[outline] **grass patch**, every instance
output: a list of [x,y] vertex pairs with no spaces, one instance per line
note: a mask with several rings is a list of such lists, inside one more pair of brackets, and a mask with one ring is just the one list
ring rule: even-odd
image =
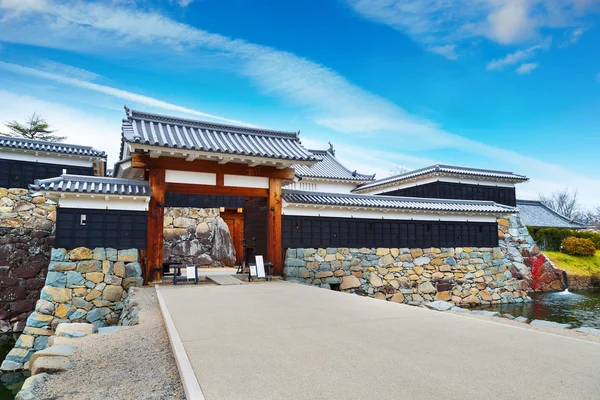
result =
[[584,276],[600,276],[600,251],[596,251],[595,256],[574,256],[558,252],[544,251],[543,253],[555,264],[557,268],[564,270],[569,274]]

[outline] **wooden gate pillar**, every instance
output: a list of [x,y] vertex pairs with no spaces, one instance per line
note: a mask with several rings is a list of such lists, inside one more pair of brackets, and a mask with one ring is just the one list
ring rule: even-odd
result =
[[145,283],[148,284],[158,283],[162,281],[163,247],[164,210],[165,192],[165,170],[151,168],[148,176],[150,188],[152,192],[152,196],[149,205],[148,217],[147,246],[147,254],[145,276]]
[[267,260],[273,263],[274,266],[273,275],[281,275],[283,271],[282,236],[282,196],[281,198],[282,186],[281,179],[277,178],[269,178],[269,191],[267,217]]

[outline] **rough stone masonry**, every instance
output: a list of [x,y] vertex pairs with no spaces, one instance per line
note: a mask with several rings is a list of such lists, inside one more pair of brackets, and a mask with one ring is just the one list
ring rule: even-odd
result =
[[[137,249],[121,250],[106,248],[90,249],[82,247],[68,251],[63,249],[53,249],[45,283],[35,307],[35,311],[29,315],[23,333],[0,367],[1,370],[21,370],[33,353],[47,347],[48,339],[54,332],[57,325],[64,322],[81,322],[93,324],[97,328],[123,323],[120,318],[127,303],[128,288],[143,285],[142,268],[139,262],[139,253]],[[132,305],[128,305],[127,310],[127,323],[137,317],[130,310]]]
[[327,248],[287,249],[284,272],[286,279],[327,288],[331,288],[400,303],[419,305],[429,301],[442,300],[464,307],[527,302],[532,301],[527,293],[531,290],[531,271],[527,265],[527,257],[540,251],[518,217],[513,215],[498,220],[499,246],[492,248],[475,248],[471,247],[451,248]]
[[27,189],[10,189],[0,188],[0,333],[5,333],[10,331],[21,332],[25,326],[25,321],[34,307],[44,283],[51,249],[54,244],[54,236],[56,217],[56,205],[42,196],[30,194]]

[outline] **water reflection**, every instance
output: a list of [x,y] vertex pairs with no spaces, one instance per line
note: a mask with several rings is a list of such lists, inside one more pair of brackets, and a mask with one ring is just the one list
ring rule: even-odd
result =
[[[5,373],[0,373],[0,400],[13,400],[21,387],[25,378],[23,374],[19,372]],[[17,335],[0,335],[0,363],[3,361],[6,355],[13,347],[18,337]]]
[[586,326],[600,329],[600,292],[582,291],[576,292],[557,292],[537,294],[531,294],[532,303],[519,305],[506,305],[490,307],[485,309],[492,311],[498,311],[504,313],[509,313],[516,317],[523,316],[532,319],[540,319],[563,323],[567,323],[571,324],[575,327]]

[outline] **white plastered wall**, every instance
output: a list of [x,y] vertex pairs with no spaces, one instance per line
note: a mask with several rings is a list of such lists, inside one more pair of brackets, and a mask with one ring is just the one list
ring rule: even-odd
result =
[[28,153],[8,151],[0,151],[0,158],[4,159],[31,162],[65,165],[69,165],[81,167],[93,167],[93,161],[89,158],[82,158],[79,156],[74,156],[64,155],[64,156],[40,154],[35,154],[34,152]]

